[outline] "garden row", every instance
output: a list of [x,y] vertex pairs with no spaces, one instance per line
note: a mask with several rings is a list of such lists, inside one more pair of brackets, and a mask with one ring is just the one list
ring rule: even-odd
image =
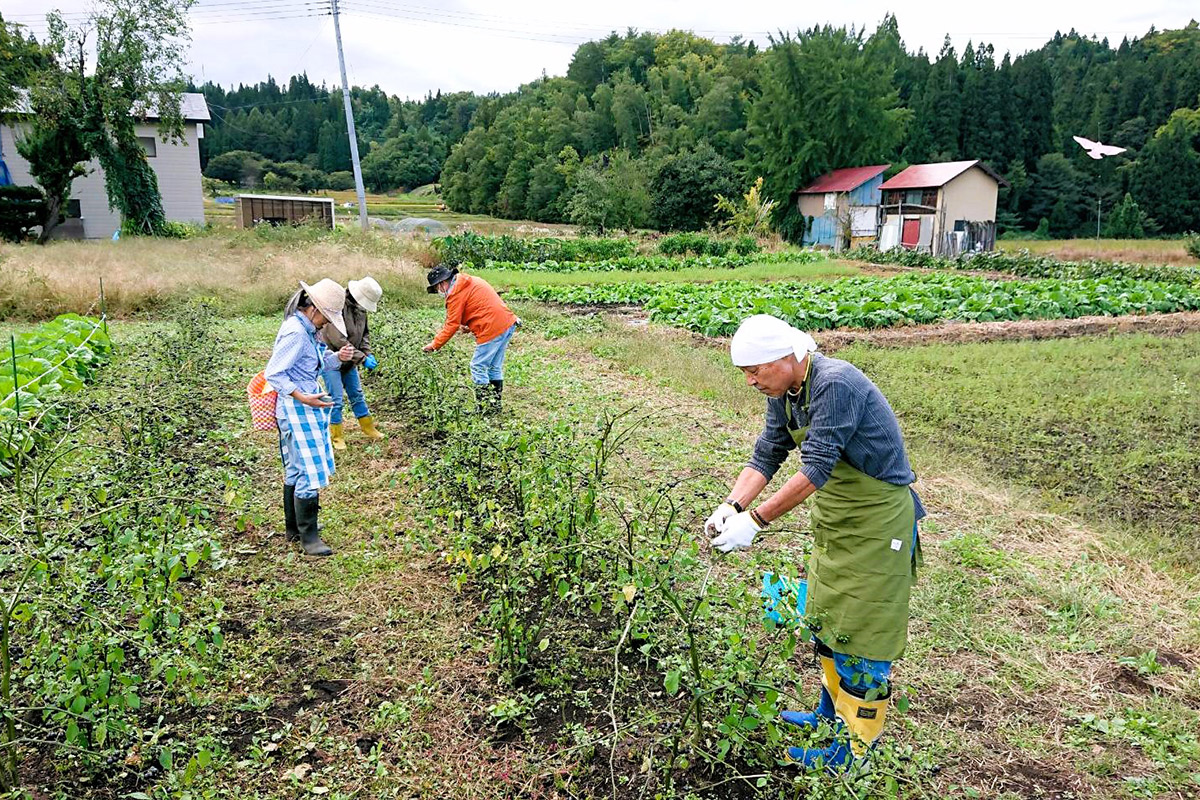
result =
[[[377,349],[395,363],[380,373],[390,396],[439,442],[413,469],[412,484],[425,487],[420,505],[428,528],[444,532],[440,544],[453,584],[479,605],[478,632],[492,642],[491,653],[504,695],[489,706],[492,719],[503,731],[529,732],[537,718],[585,720],[574,737],[573,782],[589,795],[610,794],[617,785],[638,781],[669,795],[673,787],[702,789],[752,766],[758,788],[769,784],[784,734],[777,717],[787,691],[789,660],[800,642],[796,634],[781,627],[763,627],[761,601],[754,587],[739,581],[728,587],[715,582],[681,506],[679,481],[629,486],[612,476],[614,466],[644,428],[645,419],[631,412],[609,411],[590,429],[553,420],[510,426],[474,415],[470,385],[457,386],[445,376],[465,373],[465,363],[449,365],[418,356],[410,318],[390,316]],[[795,564],[778,563],[775,572],[794,575]],[[465,353],[453,349],[440,357],[465,361]]]
[[0,372],[0,477],[11,474],[13,460],[18,454],[27,453],[47,435],[53,421],[55,400],[79,390],[109,358],[112,347],[105,327],[100,320],[70,314],[61,316],[26,333],[15,335],[7,348]]
[[590,261],[565,261],[549,260],[538,262],[487,261],[483,266],[490,270],[557,273],[626,271],[635,272],[665,272],[692,269],[732,269],[754,263],[812,263],[824,260],[824,256],[812,251],[773,252],[748,255],[667,257],[659,255],[636,255],[614,259]]
[[[211,309],[197,307],[179,312],[176,325],[162,327],[123,350],[121,370],[103,369],[87,390],[57,398],[53,439],[16,456],[22,468],[0,487],[0,515],[5,521],[7,543],[0,557],[0,715],[0,797],[23,780],[51,797],[82,796],[91,785],[114,797],[176,796],[215,759],[213,736],[190,740],[181,721],[197,717],[193,703],[222,653],[221,601],[209,593],[205,579],[221,560],[215,509],[231,510],[241,481],[229,476],[242,468],[227,440],[216,446],[210,437],[227,433],[228,420],[213,412],[212,387],[231,381]],[[94,369],[108,349],[93,321],[68,318],[57,331],[73,352],[83,344],[104,343],[65,384],[78,389],[77,376]]]
[[852,277],[825,283],[725,281],[705,284],[649,284],[632,282],[583,286],[535,286],[511,292],[510,296],[567,304],[598,305],[645,305],[652,319],[712,336],[730,336],[745,317],[761,313],[776,315],[805,330],[822,330],[842,327],[873,328],[952,321],[985,321],[1072,318],[1091,315],[1115,316],[1200,309],[1200,284],[1188,285],[1117,278],[1068,280],[995,281],[975,276],[933,273],[905,275],[883,279]]
[[[576,262],[611,262],[633,257],[638,251],[639,241],[629,238],[591,238],[522,237],[507,235],[490,236],[466,232],[434,239],[434,244],[442,261],[453,266],[468,264],[479,266],[492,262],[512,264],[530,264]],[[673,257],[686,256],[720,258],[729,256],[746,257],[759,252],[761,247],[753,236],[719,237],[701,233],[679,233],[658,239],[655,246],[661,256]]]
[[1117,278],[1190,284],[1200,282],[1200,267],[1115,262],[1102,260],[1064,261],[1027,251],[996,251],[977,253],[964,253],[952,258],[939,257],[926,253],[897,248],[882,252],[869,246],[851,250],[844,254],[844,258],[878,264],[889,264],[926,269],[980,271],[1000,272],[1028,278],[1084,279],[1089,278]]

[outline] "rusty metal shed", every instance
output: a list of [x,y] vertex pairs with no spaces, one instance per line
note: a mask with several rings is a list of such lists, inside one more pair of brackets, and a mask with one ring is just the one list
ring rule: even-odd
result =
[[281,225],[314,224],[333,229],[335,222],[334,200],[330,198],[242,194],[236,197],[236,222],[238,228],[249,228],[259,224]]

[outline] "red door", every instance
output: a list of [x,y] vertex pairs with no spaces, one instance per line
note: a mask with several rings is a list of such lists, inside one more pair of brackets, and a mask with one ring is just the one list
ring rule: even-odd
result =
[[916,249],[920,236],[920,218],[916,219],[904,219],[903,223],[901,243],[904,248],[912,250]]

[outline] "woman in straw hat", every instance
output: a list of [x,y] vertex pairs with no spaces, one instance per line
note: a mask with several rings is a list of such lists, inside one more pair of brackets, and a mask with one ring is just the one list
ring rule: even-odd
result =
[[370,371],[378,365],[370,347],[367,315],[376,311],[382,295],[382,289],[376,280],[368,276],[360,280],[349,280],[343,312],[345,334],[332,324],[326,324],[321,330],[319,336],[331,349],[340,349],[349,344],[353,349],[353,358],[336,368],[323,373],[325,384],[334,404],[331,410],[330,425],[332,446],[336,450],[345,450],[342,419],[344,401],[348,399],[363,435],[371,439],[380,439],[384,435],[376,428],[365,398],[357,368],[360,364]]
[[319,491],[327,485],[335,470],[334,457],[329,435],[329,411],[333,405],[329,395],[319,390],[318,379],[321,373],[353,358],[354,348],[348,344],[335,353],[318,340],[316,332],[328,323],[345,335],[346,331],[342,313],[346,291],[332,279],[323,279],[312,286],[300,281],[300,288],[287,304],[284,321],[277,335],[265,373],[266,380],[278,394],[276,413],[280,436],[280,450],[284,468],[284,507],[287,539],[300,541],[306,555],[328,556],[333,552],[320,538],[318,528]]

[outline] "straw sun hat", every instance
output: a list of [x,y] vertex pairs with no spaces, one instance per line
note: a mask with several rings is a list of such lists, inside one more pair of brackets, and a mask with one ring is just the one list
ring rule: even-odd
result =
[[300,280],[300,286],[306,293],[313,304],[330,323],[345,337],[346,329],[342,311],[345,303],[345,291],[340,284],[329,278],[325,278],[311,286]]
[[378,303],[382,296],[382,289],[377,281],[369,275],[359,280],[352,280],[348,282],[348,291],[360,307],[369,313],[376,313]]

